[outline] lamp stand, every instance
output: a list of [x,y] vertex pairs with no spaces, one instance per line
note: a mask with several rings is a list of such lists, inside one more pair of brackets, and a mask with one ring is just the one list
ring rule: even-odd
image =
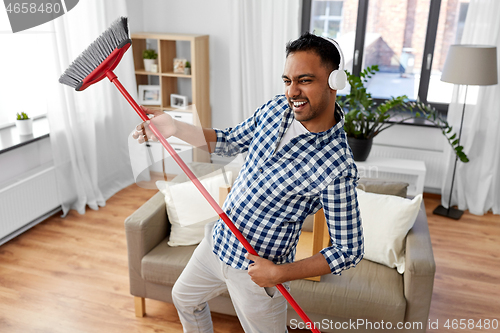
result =
[[[458,155],[456,155],[453,173],[448,205],[448,208],[443,207],[445,206],[439,205],[433,212],[433,214],[443,216],[457,220],[460,219],[464,211],[451,207],[451,202],[454,184],[456,170],[458,159]],[[466,101],[468,85],[466,85],[465,94],[464,104],[462,112],[461,122],[458,140],[458,146],[460,146],[461,134],[462,132]]]

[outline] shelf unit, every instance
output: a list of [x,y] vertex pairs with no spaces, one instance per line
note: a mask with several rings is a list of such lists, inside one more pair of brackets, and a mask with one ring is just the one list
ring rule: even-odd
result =
[[[193,117],[182,117],[186,119],[191,119],[194,125],[204,127],[211,127],[211,116],[209,82],[209,35],[138,32],[131,34],[135,73],[137,85],[148,85],[151,77],[156,77],[160,87],[161,95],[161,105],[150,105],[146,107],[159,109],[165,112],[183,113],[191,113]],[[196,105],[197,117],[191,109],[183,109],[175,108],[170,105],[170,94],[179,94],[179,79],[190,80],[191,95],[187,96],[190,101],[189,105]],[[177,42],[190,42],[190,56],[184,56],[191,64],[191,75],[174,73],[173,68],[174,59],[178,58],[177,53]],[[145,71],[142,54],[147,47],[156,49],[158,56],[158,72]],[[193,149],[192,160],[196,162],[210,162],[210,155],[202,149]],[[185,143],[175,142],[175,138],[169,140],[174,148],[179,144],[179,148],[186,149]],[[163,149],[159,144],[151,143],[155,149]]]

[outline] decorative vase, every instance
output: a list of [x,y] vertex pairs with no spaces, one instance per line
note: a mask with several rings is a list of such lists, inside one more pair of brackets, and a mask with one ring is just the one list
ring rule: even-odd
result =
[[355,161],[365,161],[369,155],[370,152],[372,147],[373,138],[369,139],[359,139],[352,137],[347,136],[347,140],[353,154],[353,157]]
[[157,64],[157,59],[143,59],[144,61],[144,67],[146,71],[150,72],[151,70],[151,65],[153,64]]
[[33,133],[32,122],[33,124],[33,119],[31,118],[27,119],[21,120],[16,120],[16,126],[20,135],[30,135]]

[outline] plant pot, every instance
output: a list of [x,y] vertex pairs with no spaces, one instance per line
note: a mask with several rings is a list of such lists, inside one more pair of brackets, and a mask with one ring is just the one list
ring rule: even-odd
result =
[[17,120],[16,121],[16,126],[20,135],[30,135],[33,133],[32,122],[33,124],[33,119],[29,118],[31,119]]
[[359,139],[352,137],[347,136],[347,140],[353,154],[353,157],[355,161],[365,161],[369,155],[370,152],[372,147],[373,138],[369,139]]
[[151,70],[151,65],[153,64],[157,64],[157,59],[143,59],[144,61],[144,67],[146,71],[150,72]]
[[190,75],[191,73],[191,68],[187,67],[185,68],[184,69],[184,74],[186,75]]

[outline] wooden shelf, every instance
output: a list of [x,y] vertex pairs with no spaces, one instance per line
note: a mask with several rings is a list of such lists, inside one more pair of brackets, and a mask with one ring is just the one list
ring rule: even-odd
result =
[[192,78],[192,75],[181,74],[179,73],[170,72],[166,72],[164,73],[160,73],[161,76],[175,77],[182,78]]
[[160,73],[156,72],[151,72],[147,71],[143,68],[144,69],[136,70],[135,69],[135,74],[138,75],[149,75],[160,76]]
[[[193,112],[192,109],[197,109],[198,117],[193,117],[195,126],[206,128],[211,128],[211,121],[209,69],[209,36],[198,34],[182,34],[138,32],[131,35],[136,79],[138,85],[149,85],[149,76],[158,77],[161,94],[161,105],[146,106],[166,111]],[[173,108],[170,104],[170,94],[178,94],[179,79],[189,80],[191,96],[187,96],[190,104],[194,104],[197,108],[186,109]],[[177,45],[179,41],[190,43],[190,55],[181,57],[187,59],[191,64],[191,74],[187,75],[173,72],[174,59],[177,58]],[[156,49],[158,56],[158,72],[149,72],[145,70],[143,62],[142,53],[148,47]],[[209,154],[199,149],[193,149],[193,161],[200,162],[210,162]]]
[[162,106],[160,105],[142,105],[145,107],[149,109],[160,109],[158,110],[162,109]]
[[132,38],[143,39],[156,39],[160,40],[183,41],[191,41],[197,38],[201,38],[208,37],[207,35],[199,34],[190,34],[172,33],[150,32],[138,32],[132,34]]
[[143,69],[140,70],[136,70],[135,73],[137,75],[142,75],[161,76],[171,77],[182,78],[187,78],[191,79],[193,75],[189,75],[171,72],[166,72],[162,73],[156,72],[150,72]]
[[161,108],[163,109],[161,110],[166,111],[175,111],[188,113],[192,113],[193,112],[189,109],[176,108],[171,106],[166,106]]

